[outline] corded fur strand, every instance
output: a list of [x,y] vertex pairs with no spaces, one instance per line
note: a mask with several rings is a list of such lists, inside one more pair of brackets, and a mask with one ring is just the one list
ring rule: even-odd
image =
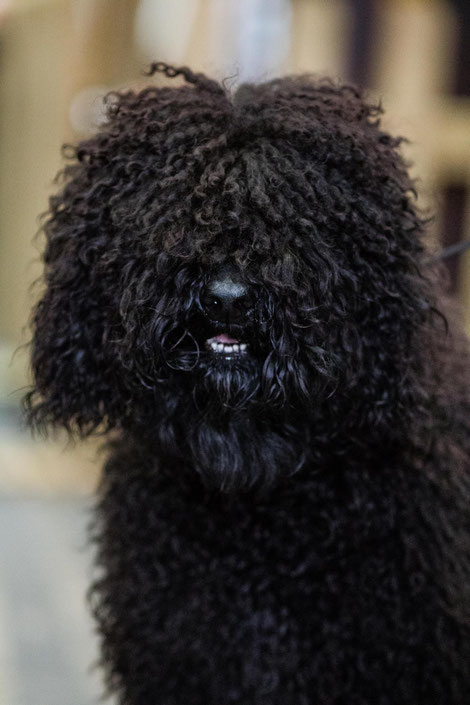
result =
[[[106,123],[95,136],[71,148],[45,222],[44,290],[33,314],[32,368],[35,382],[24,403],[32,428],[64,427],[73,435],[112,432],[93,530],[99,573],[90,595],[102,637],[102,660],[109,688],[123,705],[466,705],[470,700],[469,590],[470,584],[469,509],[469,354],[466,341],[440,293],[436,270],[424,266],[427,256],[422,240],[426,223],[415,204],[414,189],[399,151],[401,141],[381,130],[379,106],[368,103],[358,89],[305,75],[240,87],[234,95],[207,76],[158,62],[147,73],[183,78],[184,83],[113,93]],[[205,351],[201,302],[207,282],[226,265],[232,267],[257,296],[243,330],[251,352],[228,364]]]

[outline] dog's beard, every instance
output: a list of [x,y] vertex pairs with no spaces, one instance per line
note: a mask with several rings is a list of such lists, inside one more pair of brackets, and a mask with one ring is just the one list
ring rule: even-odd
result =
[[188,441],[194,468],[208,487],[230,493],[252,489],[263,491],[277,485],[280,480],[293,474],[302,467],[306,459],[305,450],[308,446],[304,439],[300,439],[301,430],[288,427],[276,428],[266,424],[263,419],[258,419],[253,412],[236,412],[229,418],[216,423],[203,419],[188,429]]
[[269,396],[279,399],[282,395],[277,391],[266,389],[266,363],[248,355],[228,359],[222,356],[208,355],[203,357],[195,369],[179,375],[180,383],[184,381],[179,400],[179,425],[184,434],[184,443],[189,451],[193,468],[198,472],[206,486],[228,493],[253,489],[263,491],[278,484],[280,480],[293,474],[305,463],[308,444],[306,440],[306,426],[297,417],[301,416],[290,404],[270,403]]
[[247,410],[259,404],[261,391],[261,365],[249,355],[241,355],[227,359],[223,356],[210,355],[203,358],[194,374],[193,383],[193,399],[198,412],[208,419],[216,419],[229,416],[236,410]]
[[[168,387],[165,420],[159,426],[158,433],[167,453],[182,457],[187,465],[196,471],[207,486],[225,492],[241,492],[252,489],[260,490],[275,486],[284,478],[291,476],[304,465],[310,445],[306,437],[310,432],[305,413],[306,390],[311,390],[305,365],[294,353],[288,339],[273,349],[270,337],[261,324],[256,331],[249,327],[242,331],[225,330],[222,336],[197,320],[186,328],[176,326],[159,337],[163,344]],[[237,347],[222,350],[210,343],[231,342],[226,339],[232,337]],[[160,376],[163,383],[165,372]]]

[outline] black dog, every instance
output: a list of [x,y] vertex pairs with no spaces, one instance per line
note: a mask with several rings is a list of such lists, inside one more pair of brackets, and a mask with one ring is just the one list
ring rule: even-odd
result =
[[469,581],[470,577],[469,354],[459,328],[447,323],[421,240],[426,224],[414,205],[413,187],[398,149],[401,141],[380,130],[379,108],[366,103],[356,89],[302,76],[243,86],[232,96],[220,84],[187,70],[156,63],[151,70],[185,77],[185,85],[117,94],[109,105],[109,120],[98,134],[74,149],[59,195],[52,198],[46,224],[45,291],[34,313],[32,362],[36,385],[25,400],[30,422],[36,429],[60,425],[78,435],[114,430],[100,493],[95,532],[101,576],[91,594],[99,623],[109,687],[124,705],[463,705],[470,703]]

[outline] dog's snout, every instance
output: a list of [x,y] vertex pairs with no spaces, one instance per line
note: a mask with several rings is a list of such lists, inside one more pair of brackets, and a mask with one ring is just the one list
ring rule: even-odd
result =
[[244,324],[247,314],[253,305],[253,294],[248,285],[240,280],[232,274],[223,274],[209,281],[202,293],[201,300],[201,304],[203,309],[206,314],[212,321],[223,324]]

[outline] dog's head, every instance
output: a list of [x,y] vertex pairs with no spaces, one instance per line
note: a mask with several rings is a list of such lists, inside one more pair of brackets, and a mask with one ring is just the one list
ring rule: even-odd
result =
[[[52,199],[46,224],[45,291],[34,312],[32,362],[36,386],[25,402],[35,426],[61,425],[85,435],[100,427],[128,429],[146,436],[153,433],[176,445],[198,428],[198,445],[209,444],[208,437],[231,438],[245,434],[245,456],[251,434],[259,433],[274,446],[301,429],[310,449],[341,446],[341,439],[363,438],[392,438],[417,402],[423,325],[431,309],[427,282],[420,274],[422,221],[413,203],[413,188],[398,150],[401,140],[383,132],[379,123],[380,108],[366,103],[356,89],[306,77],[285,78],[258,85],[243,85],[233,96],[219,84],[189,71],[158,64],[152,68],[185,78],[185,85],[120,93],[110,102],[108,121],[94,137],[75,148],[63,173],[64,186]],[[285,465],[299,467],[300,458]]]

